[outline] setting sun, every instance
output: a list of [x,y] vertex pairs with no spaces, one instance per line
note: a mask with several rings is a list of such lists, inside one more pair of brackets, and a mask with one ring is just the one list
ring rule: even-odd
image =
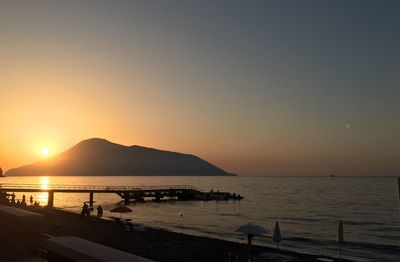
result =
[[50,152],[48,147],[42,147],[41,149],[41,153],[44,155],[49,155],[49,151]]

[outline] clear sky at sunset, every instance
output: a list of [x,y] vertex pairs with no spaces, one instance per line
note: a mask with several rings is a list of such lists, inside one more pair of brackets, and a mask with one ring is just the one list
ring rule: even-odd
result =
[[44,148],[48,148],[48,155],[60,153],[84,139],[98,136],[125,145],[139,145],[195,154],[230,172],[249,175],[400,175],[400,2],[396,1],[84,1],[0,1],[0,166],[5,170],[42,159]]

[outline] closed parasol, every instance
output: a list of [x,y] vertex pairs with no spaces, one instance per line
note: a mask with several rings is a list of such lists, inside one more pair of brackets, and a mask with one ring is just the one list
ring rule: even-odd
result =
[[280,230],[278,221],[276,221],[275,227],[273,235],[273,240],[276,244],[277,242],[277,249],[279,249],[279,244],[282,240],[282,238]]
[[339,261],[341,261],[341,248],[344,241],[344,237],[343,226],[342,220],[340,220],[339,223],[337,239],[337,241],[339,245]]

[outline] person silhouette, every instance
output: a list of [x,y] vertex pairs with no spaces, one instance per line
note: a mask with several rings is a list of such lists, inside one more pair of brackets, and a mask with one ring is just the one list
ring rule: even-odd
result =
[[21,205],[22,203],[23,205],[26,204],[26,197],[23,193]]
[[81,215],[84,216],[87,214],[88,206],[85,202],[82,207]]
[[103,209],[101,205],[100,204],[97,208],[97,215],[98,217],[102,217],[103,213]]
[[15,200],[15,195],[16,194],[12,193],[11,198],[11,204],[15,204],[16,203]]
[[31,194],[30,199],[30,204],[32,207],[33,203],[33,196]]

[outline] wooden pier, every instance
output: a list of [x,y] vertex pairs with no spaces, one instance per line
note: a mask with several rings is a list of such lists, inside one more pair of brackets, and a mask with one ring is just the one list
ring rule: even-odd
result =
[[126,203],[133,201],[139,201],[143,202],[147,199],[151,199],[157,201],[161,201],[161,199],[166,198],[181,200],[242,200],[242,196],[225,192],[212,192],[214,191],[204,192],[192,186],[180,185],[147,186],[104,186],[82,185],[53,185],[31,184],[0,184],[0,192],[7,194],[18,192],[48,192],[48,207],[53,207],[54,203],[54,193],[89,193],[89,201],[90,206],[93,206],[95,193],[106,193],[117,194]]

